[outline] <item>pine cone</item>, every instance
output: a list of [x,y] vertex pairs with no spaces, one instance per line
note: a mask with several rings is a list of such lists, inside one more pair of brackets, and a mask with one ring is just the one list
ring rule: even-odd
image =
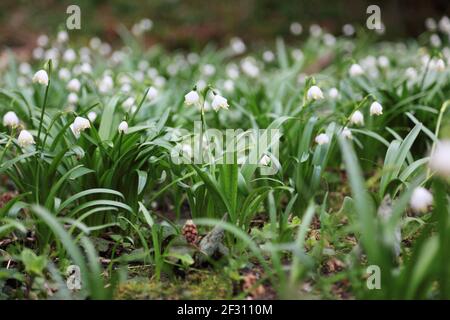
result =
[[193,244],[197,243],[198,239],[198,231],[197,227],[192,220],[188,219],[185,223],[182,230],[182,233],[186,240],[189,244]]

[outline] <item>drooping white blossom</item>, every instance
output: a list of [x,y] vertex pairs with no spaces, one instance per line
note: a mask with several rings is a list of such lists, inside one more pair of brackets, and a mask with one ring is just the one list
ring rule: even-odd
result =
[[19,133],[18,140],[18,144],[23,148],[25,148],[31,145],[35,144],[34,138],[33,137],[30,132],[27,131],[27,130],[23,130]]
[[15,112],[11,111],[10,111],[6,113],[3,118],[3,124],[5,127],[9,127],[13,128],[18,126],[19,124],[19,119]]
[[413,210],[417,213],[425,213],[428,209],[428,208],[433,202],[433,197],[431,193],[426,189],[422,187],[418,187],[416,188],[415,188],[412,194],[410,201],[410,205]]
[[37,71],[34,75],[32,79],[33,83],[36,83],[47,86],[49,82],[49,78],[47,73],[44,69]]

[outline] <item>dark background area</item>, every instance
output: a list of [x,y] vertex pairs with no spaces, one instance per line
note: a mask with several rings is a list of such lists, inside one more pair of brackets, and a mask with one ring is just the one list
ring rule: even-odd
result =
[[162,43],[170,49],[184,47],[200,47],[211,41],[220,45],[228,41],[230,37],[238,35],[247,41],[257,42],[271,39],[279,35],[291,38],[289,27],[292,21],[299,21],[306,30],[311,23],[317,23],[331,32],[339,34],[343,24],[350,23],[364,25],[367,18],[366,9],[370,4],[376,4],[380,6],[383,20],[386,26],[386,39],[414,36],[424,31],[424,20],[428,17],[439,18],[450,13],[450,0],[388,0],[384,1],[344,0],[333,1],[315,0],[221,0],[148,0],[142,1],[120,0],[37,0],[33,1],[17,0],[0,0],[0,45],[19,49],[34,44],[34,39],[41,33],[55,34],[58,29],[64,27],[67,16],[66,9],[69,4],[76,4],[80,6],[82,15],[82,30],[71,31],[71,39],[81,39],[95,35],[113,42],[118,38],[116,31],[119,23],[131,28],[133,23],[142,18],[151,18],[154,23],[154,29],[145,37],[148,44],[157,42]]

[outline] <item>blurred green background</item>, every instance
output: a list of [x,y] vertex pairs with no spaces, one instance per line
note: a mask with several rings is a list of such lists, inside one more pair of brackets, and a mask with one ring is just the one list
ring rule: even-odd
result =
[[82,30],[71,31],[71,37],[87,37],[96,35],[113,42],[118,37],[116,32],[118,24],[123,24],[130,28],[138,19],[149,18],[154,21],[154,28],[145,38],[149,44],[156,42],[163,43],[168,49],[201,46],[211,41],[220,45],[236,35],[248,41],[256,42],[270,40],[279,35],[290,38],[289,27],[292,21],[299,21],[306,28],[312,23],[317,23],[334,33],[339,33],[343,24],[348,23],[364,24],[367,17],[366,9],[369,4],[376,4],[381,7],[383,20],[387,28],[386,37],[391,38],[417,35],[424,30],[424,21],[426,17],[438,18],[450,12],[450,0],[391,0],[387,1],[342,0],[334,1],[314,0],[228,0],[224,1],[208,0],[150,0],[142,1],[120,0],[67,0],[37,0],[33,1],[15,0],[0,0],[0,47],[13,47],[18,49],[33,44],[36,36],[43,32],[53,34],[65,24],[67,6],[71,4],[79,4],[82,14]]

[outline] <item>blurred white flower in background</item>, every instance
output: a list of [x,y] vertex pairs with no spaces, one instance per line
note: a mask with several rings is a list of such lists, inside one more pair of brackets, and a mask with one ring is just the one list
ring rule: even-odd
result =
[[290,31],[292,34],[297,36],[301,34],[303,30],[303,29],[302,25],[298,22],[292,22],[290,26]]
[[100,93],[104,94],[108,93],[112,90],[114,86],[114,82],[111,76],[107,75],[104,75],[98,84],[98,89]]
[[18,143],[20,147],[25,148],[34,144],[35,144],[34,138],[33,137],[30,132],[29,132],[26,130],[22,130],[19,134],[18,139]]
[[234,82],[232,80],[228,79],[226,80],[225,80],[223,84],[223,88],[228,92],[229,92],[229,93],[234,91]]
[[19,67],[19,71],[22,75],[26,75],[31,74],[32,69],[31,68],[30,64],[25,62],[21,62],[23,63],[20,63]]
[[315,141],[318,145],[322,145],[327,144],[330,142],[330,139],[328,135],[324,133],[322,133],[315,137]]
[[259,76],[260,72],[255,60],[249,56],[241,61],[241,67],[244,73],[248,76],[252,78],[255,78]]
[[430,169],[436,172],[436,174],[445,178],[450,178],[450,140],[440,140],[436,145],[436,147],[430,156],[429,165]]
[[44,58],[45,51],[44,50],[42,47],[35,47],[37,48],[33,49],[32,55],[34,59],[39,60]]
[[63,55],[63,61],[68,62],[66,63],[71,63],[75,61],[76,59],[76,52],[72,49],[70,48],[66,50]]
[[341,135],[342,133],[342,136],[348,139],[352,139],[353,135],[352,137],[352,133],[351,131],[348,127],[344,127],[342,130]]
[[322,33],[322,29],[319,25],[315,24],[312,24],[309,29],[310,33],[312,37],[316,37],[316,38],[320,36]]
[[155,87],[151,86],[148,91],[147,96],[146,98],[150,101],[152,101],[156,99],[158,95],[158,91]]
[[68,41],[69,37],[69,36],[67,32],[68,31],[62,30],[58,32],[57,37],[57,42],[62,43],[64,43]]
[[244,42],[238,37],[233,37],[230,41],[230,46],[234,54],[238,55],[244,53],[246,50],[246,46]]
[[388,57],[381,55],[383,56],[378,57],[377,61],[379,66],[384,69],[389,67],[390,63],[389,59],[388,58]]
[[311,100],[319,100],[324,98],[323,92],[322,91],[318,86],[314,85],[312,86],[311,86],[307,92],[307,98]]
[[410,201],[410,205],[413,210],[417,213],[423,213],[427,212],[428,208],[433,202],[433,197],[431,193],[426,189],[422,187],[418,187],[416,188],[415,188],[412,194]]
[[262,56],[264,61],[268,63],[273,62],[275,58],[275,56],[273,52],[269,50],[265,50],[267,51],[264,51],[263,56]]
[[291,51],[291,55],[294,60],[298,61],[303,59],[304,57],[304,55],[301,49],[296,48]]
[[229,64],[228,66],[227,64],[226,72],[229,78],[233,79],[237,79],[239,76],[239,68],[234,64]]
[[10,111],[6,113],[3,118],[3,125],[6,127],[16,128],[19,124],[19,119],[15,112],[11,111]]
[[432,34],[430,37],[430,42],[433,47],[440,47],[442,44],[441,38],[436,34]]
[[417,70],[412,67],[408,67],[405,71],[405,76],[411,81],[415,81],[417,79],[418,75]]
[[353,25],[349,24],[345,24],[342,28],[342,31],[345,36],[349,37],[354,35],[355,33],[355,29]]
[[49,78],[47,72],[44,70],[40,70],[36,72],[32,79],[33,83],[36,83],[47,86],[49,82]]
[[435,31],[437,28],[437,24],[435,20],[432,18],[430,17],[425,20],[425,24],[426,28],[430,31]]
[[81,86],[81,84],[79,80],[75,78],[69,81],[66,87],[69,91],[74,92],[78,92],[80,90]]
[[207,77],[211,76],[215,74],[216,70],[215,66],[211,64],[207,64],[202,67],[202,71],[203,75],[207,76]]
[[48,45],[49,41],[49,39],[47,35],[43,34],[39,35],[36,42],[39,47],[44,47]]
[[89,42],[89,46],[94,50],[98,50],[100,47],[102,43],[100,39],[97,37],[92,37]]
[[72,93],[69,93],[68,98],[68,103],[73,105],[77,103],[79,99],[78,95],[74,92],[70,92]]
[[340,93],[339,93],[338,89],[333,87],[329,90],[328,95],[331,99],[335,100],[339,98]]
[[135,103],[135,99],[133,97],[129,97],[122,103],[122,107],[127,111],[128,111],[133,107]]
[[361,75],[364,74],[364,70],[363,69],[360,65],[355,63],[356,64],[352,64],[349,70],[349,73],[351,77],[356,77]]
[[66,81],[67,81],[71,78],[71,74],[69,70],[66,68],[61,68],[58,72],[58,76],[61,80]]
[[95,122],[95,121],[97,117],[97,113],[93,111],[90,111],[87,116],[89,120],[91,123]]

